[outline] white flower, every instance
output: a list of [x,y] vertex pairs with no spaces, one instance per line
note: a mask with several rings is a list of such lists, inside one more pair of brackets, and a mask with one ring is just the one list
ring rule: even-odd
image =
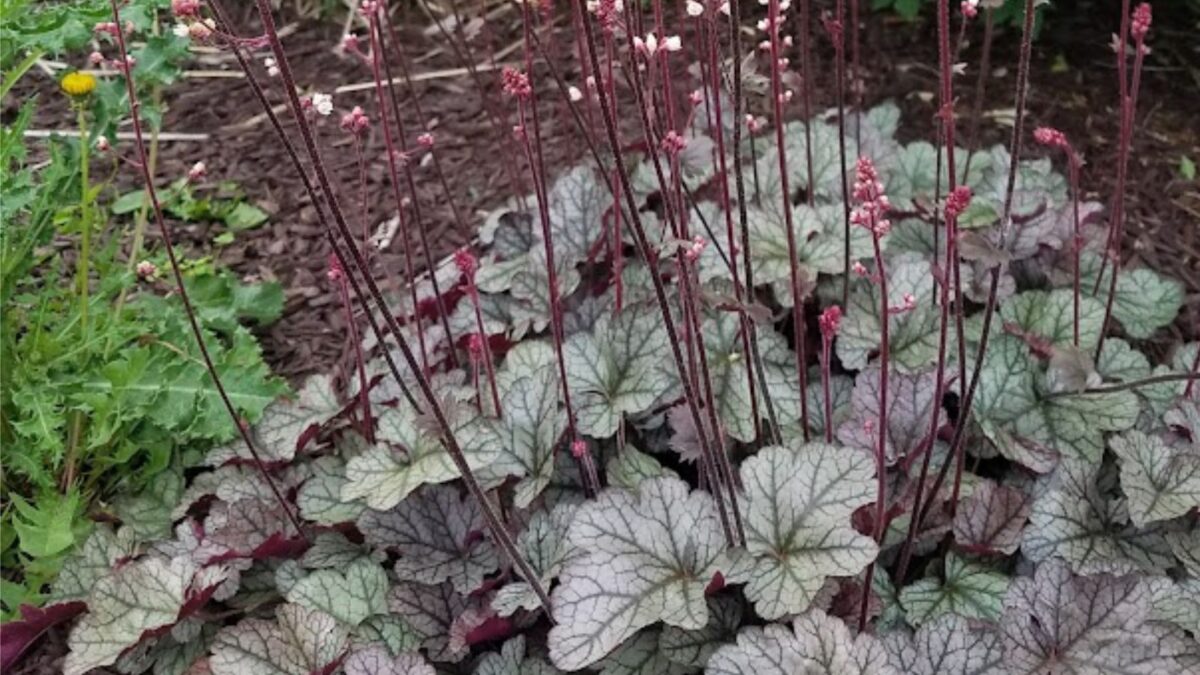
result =
[[680,36],[676,35],[665,37],[661,46],[668,52],[676,52],[682,50],[682,42]]
[[183,23],[177,23],[173,26],[172,31],[177,38],[188,38],[190,35],[190,30],[189,26]]
[[704,5],[694,0],[688,0],[686,4],[686,13],[693,18],[701,17],[704,13]]
[[731,12],[729,0],[726,0],[718,7],[718,11],[725,16],[729,16]]
[[766,32],[770,26],[768,18],[763,18],[758,21],[756,25],[759,31]]
[[314,110],[322,116],[329,116],[333,110],[333,103],[331,95],[322,93],[314,93],[311,98]]
[[572,102],[578,102],[583,99],[583,95],[581,91],[577,86],[572,86],[568,87],[568,96]]
[[277,62],[273,57],[266,57],[263,63],[267,70],[268,76],[275,77],[279,75],[280,71],[278,67]]
[[658,39],[654,33],[648,33],[644,41],[644,48],[649,56],[653,56],[658,50]]

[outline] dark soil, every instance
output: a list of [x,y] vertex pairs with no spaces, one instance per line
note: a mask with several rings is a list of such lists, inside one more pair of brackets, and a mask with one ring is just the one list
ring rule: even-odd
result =
[[[268,360],[277,371],[292,378],[343,366],[348,358],[344,313],[326,276],[329,251],[312,204],[244,82],[229,78],[184,79],[169,91],[165,130],[209,133],[205,143],[163,143],[158,174],[164,182],[183,175],[194,161],[206,161],[210,179],[237,181],[253,201],[273,214],[268,225],[239,234],[232,245],[213,248],[219,227],[176,224],[177,237],[195,252],[209,252],[247,278],[279,279],[286,288],[285,316],[261,335]],[[1178,171],[1181,155],[1200,163],[1200,44],[1195,39],[1197,18],[1176,2],[1173,8],[1157,7],[1139,106],[1127,198],[1126,265],[1144,264],[1187,285],[1187,306],[1170,330],[1160,331],[1149,346],[1161,356],[1181,339],[1200,335],[1200,183],[1184,179]],[[507,168],[524,166],[511,156],[506,138],[511,120],[493,130],[479,92],[468,75],[429,77],[463,65],[436,32],[425,32],[429,18],[414,13],[397,21],[415,73],[426,79],[416,85],[421,104],[437,134],[437,151],[465,223],[460,226],[429,166],[416,167],[418,194],[435,262],[469,241],[486,213],[510,197]],[[1119,20],[1116,2],[1099,9],[1081,0],[1075,10],[1060,2],[1035,45],[1027,129],[1043,124],[1061,128],[1088,159],[1082,179],[1088,198],[1108,204],[1114,187],[1117,130],[1115,61],[1108,42]],[[901,139],[933,138],[937,86],[935,29],[931,22],[902,23],[882,14],[871,14],[861,37],[865,104],[893,99],[903,108]],[[370,81],[370,70],[356,59],[334,54],[341,26],[310,21],[301,23],[284,41],[301,86],[328,93],[338,86]],[[978,140],[983,145],[1008,142],[1009,130],[990,113],[1012,109],[1018,34],[1014,29],[997,27]],[[357,219],[357,169],[352,143],[337,126],[339,113],[358,103],[376,118],[371,89],[335,97],[336,113],[319,124],[325,155],[336,174],[347,213]],[[587,157],[549,77],[541,77],[543,134],[547,165],[552,173]],[[379,124],[367,138],[369,220],[372,229],[395,213]],[[475,60],[486,65],[489,47],[510,63],[521,51],[505,52],[520,36],[514,11],[496,14],[473,45]],[[959,59],[967,63],[967,75],[957,79],[958,113],[966,120],[972,111],[983,21],[980,16]],[[58,629],[14,673],[57,673],[66,642]],[[823,36],[817,40],[818,104],[832,105],[831,53]],[[395,282],[404,277],[401,240],[376,260],[378,277]],[[35,127],[72,128],[70,111],[47,95]],[[553,43],[557,67],[578,81],[570,40],[565,32]],[[198,58],[195,68],[234,71],[237,64],[227,55],[205,54]],[[256,32],[249,3],[235,21],[246,36]],[[483,72],[490,100],[500,102],[497,72]],[[410,137],[418,122],[411,102],[403,103]],[[272,99],[282,101],[278,80],[270,80]],[[970,140],[969,122],[959,126],[961,144]],[[34,73],[38,90],[49,91],[50,82]],[[123,179],[132,188],[137,177],[130,170]],[[1028,154],[1044,152],[1027,142]],[[426,267],[418,246],[415,262]]]

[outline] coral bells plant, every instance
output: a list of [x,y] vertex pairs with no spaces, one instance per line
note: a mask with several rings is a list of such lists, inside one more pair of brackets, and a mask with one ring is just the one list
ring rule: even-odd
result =
[[[448,200],[452,179],[435,166],[443,137],[434,138],[384,3],[361,3],[370,51],[346,62],[375,79],[374,102],[343,120],[348,134],[382,135],[407,264],[393,287],[350,225],[350,204],[329,175],[333,152],[312,129],[333,102],[299,93],[330,84],[297,82],[267,0],[255,0],[263,36],[237,37],[216,0],[188,15],[216,23],[211,41],[234,56],[317,211],[333,256],[330,266],[361,361],[354,378],[311,377],[293,399],[273,401],[240,442],[212,450],[175,490],[156,490],[97,526],[40,609],[27,611],[19,637],[78,614],[64,671],[260,673],[672,673],[676,675],[1178,673],[1196,670],[1200,485],[1200,342],[1181,343],[1154,360],[1142,349],[1179,315],[1182,285],[1132,263],[1118,275],[1121,209],[1087,202],[1079,184],[1080,152],[1052,128],[1034,131],[1035,152],[1066,163],[1067,180],[1045,157],[1024,156],[1035,0],[1025,2],[1009,143],[961,148],[952,76],[962,40],[951,47],[948,0],[939,0],[937,139],[902,141],[900,108],[858,91],[856,2],[827,23],[841,61],[843,30],[850,42],[853,104],[815,117],[788,105],[810,101],[808,1],[788,26],[789,2],[684,4],[599,2],[520,7],[521,62],[472,79],[517,148],[511,163],[526,185],[484,218],[478,238],[424,278],[417,276],[425,179]],[[542,125],[548,110],[562,111],[586,157],[571,167],[550,166]],[[1149,10],[1136,9],[1118,39],[1137,48],[1122,106],[1131,118],[1149,30]],[[280,72],[267,88],[260,80],[267,49]],[[761,19],[767,49],[741,43]],[[574,72],[554,61],[567,50],[583,59]],[[802,79],[793,80],[787,50],[799,49]],[[845,89],[846,64],[836,63],[834,88]],[[471,45],[441,28],[466,58]]]

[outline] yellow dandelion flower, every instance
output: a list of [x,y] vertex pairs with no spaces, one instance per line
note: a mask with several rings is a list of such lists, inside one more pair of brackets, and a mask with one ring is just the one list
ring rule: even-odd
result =
[[96,78],[92,75],[77,71],[66,74],[60,82],[60,88],[66,94],[74,98],[82,98],[88,96],[95,90],[96,84]]

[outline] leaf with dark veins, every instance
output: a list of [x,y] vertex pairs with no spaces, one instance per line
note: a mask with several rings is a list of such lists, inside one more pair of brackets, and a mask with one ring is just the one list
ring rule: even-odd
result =
[[485,576],[499,567],[499,557],[490,541],[477,535],[485,529],[483,515],[476,501],[468,496],[460,497],[458,490],[448,486],[430,486],[406,499],[393,509],[385,512],[368,511],[358,520],[358,527],[370,545],[400,552],[395,567],[398,579],[432,585],[449,580],[458,592],[469,593],[479,588]]
[[736,644],[723,646],[710,658],[706,671],[707,675],[863,675],[900,675],[889,663],[888,653],[877,639],[865,633],[852,638],[849,628],[841,621],[818,610],[811,610],[794,620],[791,631],[779,624],[744,628],[738,635]]
[[1032,499],[1024,491],[983,479],[972,493],[962,501],[953,521],[953,528],[956,546],[965,552],[979,554],[1012,554],[1019,548],[1023,529],[1032,509]]
[[982,627],[973,628],[968,619],[949,613],[922,625],[911,638],[902,632],[893,632],[884,637],[884,643],[890,654],[892,665],[900,672],[909,675],[1007,675],[1000,636],[994,629]]
[[248,618],[219,632],[212,647],[212,656],[209,662],[213,675],[307,675],[332,673],[348,647],[348,632],[335,619],[319,611],[292,604],[284,604],[277,608],[275,620]]
[[1200,506],[1200,454],[1194,454],[1172,448],[1160,438],[1133,430],[1111,438],[1109,445],[1120,461],[1122,489],[1127,498],[1130,516],[1135,526],[1144,527],[1153,522],[1172,519]]

